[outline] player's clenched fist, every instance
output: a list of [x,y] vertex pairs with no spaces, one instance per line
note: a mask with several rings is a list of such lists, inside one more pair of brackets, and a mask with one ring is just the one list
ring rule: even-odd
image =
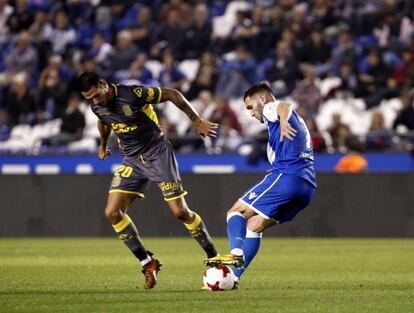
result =
[[100,160],[105,160],[108,155],[112,155],[111,154],[110,150],[106,149],[106,147],[104,147],[101,145],[100,144],[98,152],[98,156]]

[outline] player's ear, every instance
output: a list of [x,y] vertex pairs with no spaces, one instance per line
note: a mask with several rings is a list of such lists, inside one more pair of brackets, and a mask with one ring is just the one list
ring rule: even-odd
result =
[[100,79],[100,80],[99,82],[102,87],[102,89],[105,91],[103,92],[107,92],[109,88],[108,84],[104,79]]

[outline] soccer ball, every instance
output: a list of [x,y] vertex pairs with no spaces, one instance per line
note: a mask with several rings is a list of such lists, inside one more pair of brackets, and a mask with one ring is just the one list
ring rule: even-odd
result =
[[219,265],[219,266],[207,268],[203,276],[203,282],[204,286],[207,290],[214,291],[218,291],[231,290],[235,286],[236,278],[231,268],[227,266],[223,265]]

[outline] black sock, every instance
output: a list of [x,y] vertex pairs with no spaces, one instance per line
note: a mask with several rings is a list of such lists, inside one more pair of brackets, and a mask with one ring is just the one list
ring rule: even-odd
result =
[[208,259],[217,255],[217,251],[208,232],[206,227],[203,222],[201,218],[197,213],[193,212],[195,214],[195,218],[193,222],[189,224],[185,223],[184,224],[189,231],[191,235],[194,239],[196,239],[199,244],[204,250],[206,252]]
[[118,236],[131,251],[140,261],[146,260],[149,256],[139,236],[137,229],[132,221],[126,213],[123,219],[117,224],[113,226],[118,235]]

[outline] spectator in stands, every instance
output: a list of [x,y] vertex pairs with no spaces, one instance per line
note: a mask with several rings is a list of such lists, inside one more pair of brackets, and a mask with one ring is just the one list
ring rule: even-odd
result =
[[62,117],[63,114],[67,105],[67,85],[62,76],[62,57],[59,55],[54,55],[49,58],[49,64],[41,73],[39,79],[37,88],[38,94],[37,108],[45,113],[47,119]]
[[238,148],[242,142],[242,138],[237,130],[232,127],[232,122],[230,118],[226,117],[221,120],[220,128],[217,134],[217,138],[215,140],[214,145],[210,151],[217,154],[226,153],[236,152]]
[[347,137],[351,135],[350,129],[348,125],[344,124],[341,119],[341,114],[339,113],[333,113],[332,116],[332,122],[331,126],[327,130],[331,137],[332,143],[332,151],[338,152],[342,152],[343,153],[347,151],[346,142],[345,142]]
[[414,73],[414,57],[412,49],[405,48],[402,52],[402,63],[395,67],[392,74],[391,79],[394,80],[396,86],[404,88],[410,88],[414,86],[412,77]]
[[77,64],[76,72],[77,74],[85,72],[96,72],[103,73],[103,72],[98,66],[94,58],[87,56],[81,57],[80,64]]
[[11,50],[5,57],[5,63],[6,71],[0,74],[0,85],[7,85],[13,77],[15,75],[18,73],[23,72],[27,73],[29,81],[33,78],[37,71],[38,54],[35,48],[31,44],[32,38],[28,32],[20,32],[16,45]]
[[354,68],[353,64],[349,62],[345,62],[341,64],[340,69],[339,77],[341,81],[339,88],[337,90],[341,91],[341,96],[346,98],[347,97],[353,97],[358,87],[358,79],[356,74]]
[[9,124],[7,111],[3,108],[0,108],[0,142],[8,139],[11,131],[11,128]]
[[384,150],[390,147],[391,143],[391,134],[386,126],[385,127],[384,117],[381,111],[375,110],[372,115],[371,119],[371,123],[368,134],[366,136],[366,140],[365,144],[368,150]]
[[279,41],[276,45],[275,57],[271,66],[266,70],[265,75],[266,79],[270,82],[272,89],[275,95],[275,97],[280,98],[286,96],[291,93],[295,85],[297,74],[297,66],[295,57],[293,55],[288,43],[285,41]]
[[314,117],[317,113],[322,100],[321,92],[317,83],[317,80],[315,68],[310,65],[303,67],[304,77],[305,77],[302,81],[297,84],[295,88],[292,92],[292,98],[298,103],[300,107],[304,109],[306,116]]
[[235,23],[232,28],[229,35],[230,42],[228,43],[231,48],[243,45],[244,46],[248,46],[248,38],[250,35],[250,28],[252,24],[251,20],[248,16],[248,12],[244,11],[237,11],[236,14],[236,19]]
[[251,25],[249,25],[248,30],[245,37],[245,41],[248,48],[253,54],[257,60],[261,60],[268,56],[269,48],[270,47],[267,42],[268,38],[268,34],[267,30],[268,24],[265,13],[263,8],[257,5],[254,5],[251,11]]
[[215,90],[218,78],[219,72],[215,56],[210,52],[207,51],[202,54],[197,72],[195,77],[191,84],[190,88],[187,94],[187,99],[191,100],[197,97],[201,90],[208,90],[212,93]]
[[286,25],[286,16],[281,6],[276,3],[272,6],[270,10],[269,23],[264,27],[264,31],[266,39],[262,44],[265,46],[267,51],[271,50],[274,46],[274,44],[280,40],[282,31]]
[[130,28],[132,39],[134,43],[140,51],[144,52],[149,55],[150,49],[154,42],[154,38],[156,34],[156,27],[152,19],[152,14],[150,8],[146,6],[144,6],[139,9],[138,14],[138,18],[137,23]]
[[147,85],[152,83],[153,79],[152,73],[144,66],[147,60],[145,53],[140,53],[132,63],[129,69],[125,71],[117,71],[118,75],[115,77],[117,82],[118,81],[132,80],[136,83],[141,85],[142,84]]
[[110,65],[110,61],[115,52],[114,53],[114,49],[110,43],[106,41],[102,33],[98,32],[93,35],[92,41],[92,45],[89,50],[87,55],[95,60],[98,67],[102,69],[108,68]]
[[44,145],[57,147],[58,146],[66,145],[71,142],[82,139],[83,130],[85,126],[85,121],[84,114],[81,112],[80,107],[82,103],[81,99],[78,93],[73,93],[70,97],[68,101],[68,105],[62,117],[62,122],[60,130],[60,133],[56,135],[43,140],[42,144]]
[[247,88],[257,82],[256,67],[256,62],[249,51],[247,50],[245,46],[238,46],[236,50],[236,59],[224,63],[221,68],[218,82],[216,88],[216,94],[225,98],[229,99],[241,97]]
[[209,11],[207,5],[202,2],[195,7],[194,12],[194,20],[190,27],[186,32],[185,57],[189,59],[193,59],[200,58],[203,52],[207,51],[210,45],[210,40],[212,33],[212,26],[209,20]]
[[311,33],[309,38],[304,44],[303,51],[301,54],[301,58],[299,61],[306,64],[306,65],[311,64],[316,67],[317,72],[318,76],[321,74],[326,72],[326,68],[330,66],[330,49],[324,38],[321,29],[314,29]]
[[310,14],[310,20],[311,18],[313,24],[315,25],[319,25],[323,28],[326,28],[333,25],[337,20],[337,16],[335,16],[334,6],[334,2],[332,1],[320,0],[315,0],[312,6],[312,8]]
[[160,11],[159,22],[163,23],[170,19],[169,15],[171,11],[175,11],[177,15],[178,20],[182,21],[184,27],[186,27],[186,28],[190,26],[192,21],[192,15],[193,11],[191,6],[189,4],[182,0],[169,0],[168,3],[163,4],[161,7]]
[[223,97],[219,96],[218,95],[215,99],[215,104],[216,106],[210,117],[211,121],[220,125],[224,119],[226,119],[230,122],[231,128],[235,130],[239,133],[243,132],[242,131],[242,128],[238,120],[237,114],[236,114],[230,106],[228,100]]
[[29,85],[29,80],[28,76],[25,72],[21,72],[13,77],[10,87],[6,92],[5,97],[5,102],[7,109],[8,115],[8,119],[11,126],[14,126],[18,124],[35,123],[36,117],[36,113],[35,100],[33,95],[30,90]]
[[186,77],[182,71],[178,69],[174,55],[170,50],[166,50],[163,55],[163,68],[159,75],[158,81],[162,87],[172,88],[177,89],[181,91],[184,85],[187,81]]
[[393,129],[397,131],[397,133],[401,134],[405,134],[409,131],[414,131],[414,113],[413,100],[413,96],[412,92],[406,92],[401,95],[400,99],[402,103],[402,107],[393,123]]
[[64,55],[67,51],[67,49],[75,44],[76,40],[76,32],[74,28],[70,24],[67,15],[65,11],[59,11],[55,13],[53,23],[53,27],[51,33],[47,39],[51,42],[52,48],[53,53]]
[[357,173],[365,171],[368,169],[368,163],[366,159],[363,154],[364,150],[363,144],[357,136],[351,135],[346,137],[345,143],[347,151],[348,151],[346,155],[341,158],[338,162],[335,167],[335,171],[338,173]]
[[353,42],[351,33],[347,30],[343,30],[339,35],[338,42],[337,46],[332,50],[331,57],[332,63],[332,67],[327,70],[337,75],[339,75],[340,66],[345,62],[348,62],[352,64],[356,64],[356,53],[355,46]]
[[0,52],[3,45],[7,44],[8,40],[9,30],[7,23],[10,16],[13,13],[14,9],[11,5],[9,5],[7,0],[0,0]]
[[395,81],[390,78],[391,70],[383,61],[382,56],[376,49],[371,49],[366,58],[366,62],[365,69],[363,66],[361,72],[358,77],[358,86],[356,96],[365,98],[367,109],[379,105],[382,99],[391,97],[396,93],[392,93],[395,87]]
[[[212,115],[216,108],[216,105],[213,96],[212,92],[208,90],[202,90],[198,95],[198,96],[192,103],[194,107],[201,117],[204,119],[210,120]],[[188,122],[189,127],[192,126]]]
[[33,12],[29,9],[29,0],[16,0],[15,3],[14,10],[10,16],[7,23],[9,31],[14,35],[24,30],[28,30],[31,25],[33,21]]
[[37,43],[38,44],[44,42],[46,38],[50,38],[53,28],[51,24],[49,23],[48,18],[48,14],[47,12],[43,10],[38,10],[35,14],[33,23],[31,25],[28,30],[29,32],[32,36],[33,37],[33,41]]
[[69,18],[74,25],[81,25],[89,22],[92,18],[95,8],[99,3],[101,1],[91,0],[66,0],[66,7],[68,11]]
[[116,71],[127,70],[130,65],[135,59],[137,54],[138,54],[138,50],[132,42],[132,37],[130,31],[126,30],[122,30],[117,34],[117,38],[115,50],[111,56],[109,64],[110,64],[109,69],[110,71],[109,75],[117,75]]
[[186,29],[183,24],[177,11],[173,10],[168,12],[167,18],[167,22],[163,25],[161,27],[158,34],[157,43],[152,47],[151,52],[152,57],[157,58],[161,56],[163,49],[167,49],[171,50],[174,55],[176,59],[181,60],[184,55],[184,50],[186,42]]
[[41,69],[47,66],[48,58],[50,54],[51,47],[48,38],[50,38],[53,31],[52,25],[49,21],[48,15],[47,11],[43,10],[38,10],[35,14],[33,22],[28,31],[31,35],[33,39],[33,43],[36,48],[38,52],[39,62],[39,68]]
[[[312,144],[313,150],[316,152],[322,152],[326,151],[326,147],[327,147],[325,140],[316,123],[315,119],[311,117],[307,117],[305,120],[305,123],[310,133]],[[304,116],[302,114],[298,112],[300,116]]]
[[295,36],[298,40],[302,41],[309,37],[309,32],[311,28],[307,18],[307,5],[303,3],[298,3],[293,6],[289,20],[289,28],[294,32]]

